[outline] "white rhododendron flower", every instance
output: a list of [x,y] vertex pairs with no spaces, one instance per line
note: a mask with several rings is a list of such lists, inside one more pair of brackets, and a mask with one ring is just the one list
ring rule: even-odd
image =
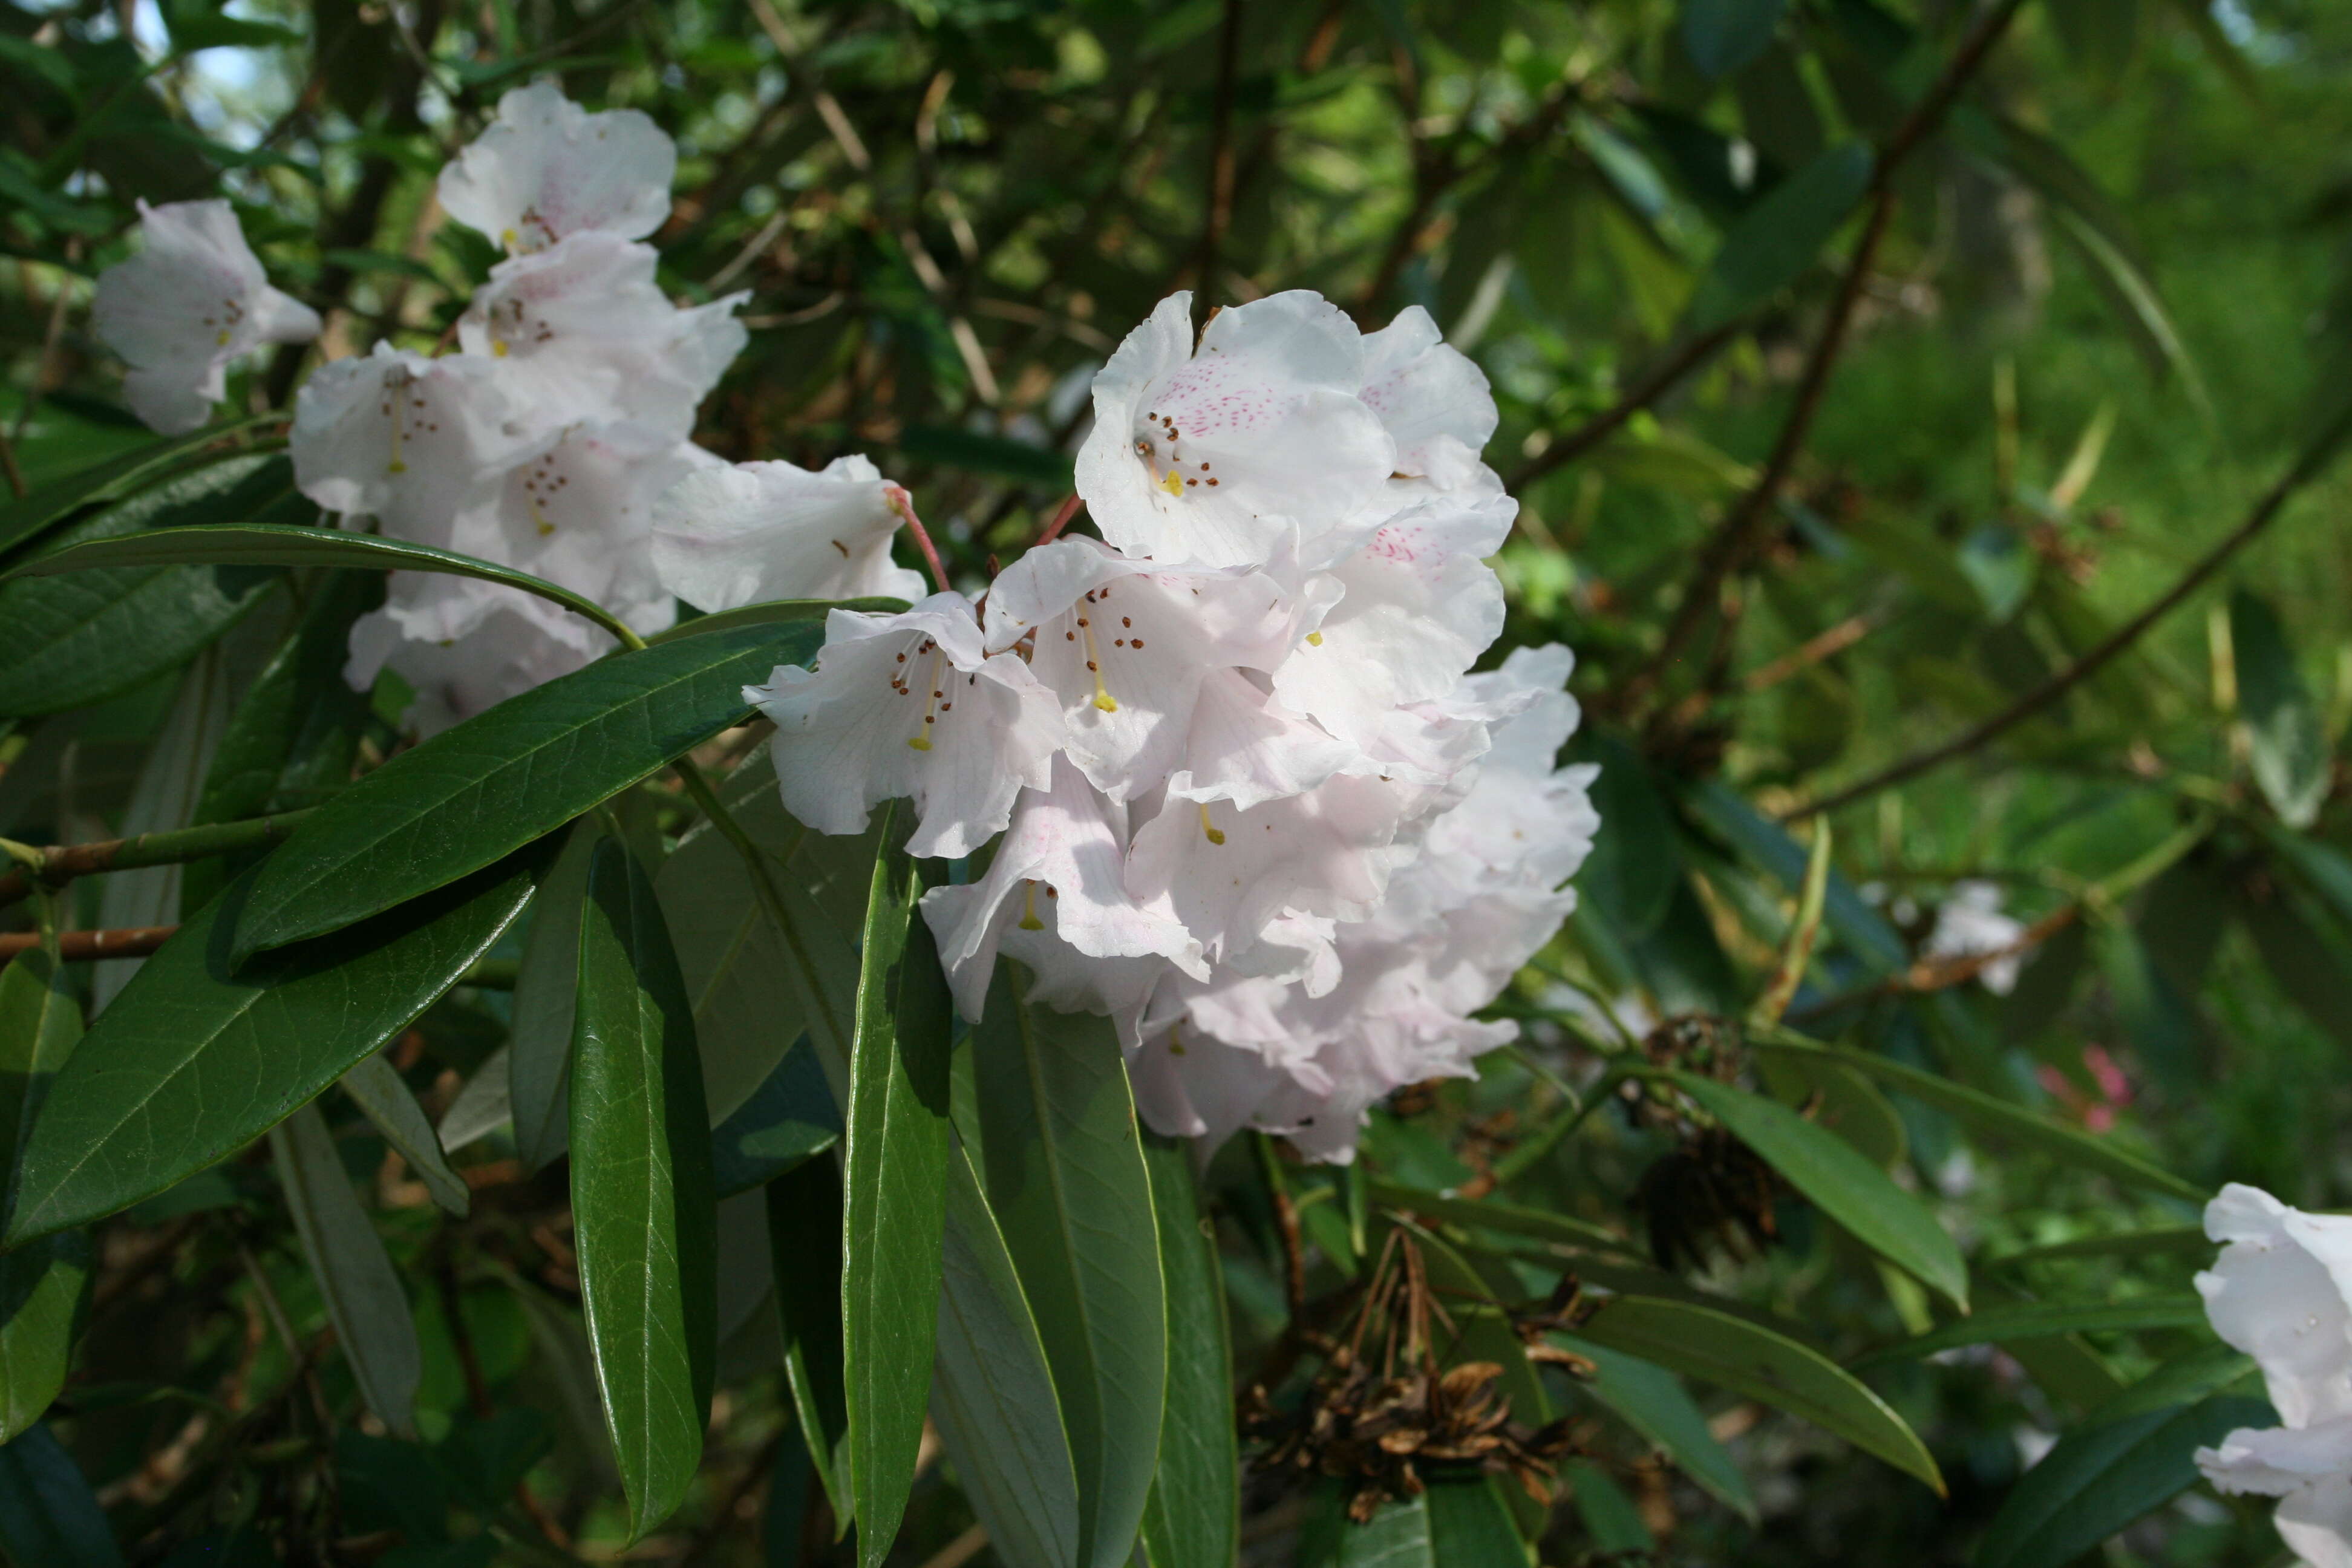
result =
[[[1489,566],[1517,512],[1477,452],[1496,425],[1485,378],[1415,310],[1369,338],[1320,297],[1290,292],[1218,312],[1194,342],[1188,295],[1164,300],[1095,379],[1096,424],[1077,459],[1077,488],[1102,535],[1044,543],[995,574],[980,605],[941,591],[898,616],[834,612],[818,658],[747,693],[778,726],[774,758],[785,808],[818,832],[856,833],[881,799],[911,796],[919,816],[910,853],[991,858],[922,901],[961,1013],[980,1021],[1001,955],[1026,969],[1029,1003],[1108,1016],[1127,1055],[1139,1113],[1160,1132],[1217,1140],[1247,1127],[1285,1134],[1310,1159],[1349,1160],[1369,1108],[1407,1083],[1470,1073],[1475,1057],[1516,1037],[1516,1025],[1476,1020],[1575,908],[1570,879],[1592,845],[1591,768],[1556,765],[1577,721],[1567,648],[1519,649],[1490,673],[1467,674],[1503,629],[1503,590]],[[767,463],[693,474],[664,501],[655,552],[666,584],[708,610],[765,598],[868,590],[911,506],[857,458],[820,474]]]
[[454,549],[457,515],[482,500],[487,486],[535,445],[530,412],[489,358],[463,354],[430,357],[379,342],[370,354],[341,359],[320,367],[299,392],[290,447],[297,481],[305,494],[329,511],[374,518],[390,535]]
[[576,669],[612,647],[610,636],[540,596],[504,586],[438,574],[393,573],[388,578],[386,605],[353,624],[345,678],[357,689],[367,690],[386,668],[399,675],[416,693],[404,721],[427,736],[478,714],[515,694]]
[[554,83],[543,81],[505,92],[493,124],[441,172],[437,186],[441,205],[452,218],[496,240],[511,255],[542,250],[572,235],[597,232],[632,240],[650,235],[667,216],[677,162],[675,144],[646,115],[628,109],[592,113],[567,100]]
[[2021,954],[2006,952],[2017,946],[2026,932],[2026,925],[2002,911],[2003,893],[1996,883],[1976,879],[1957,883],[1937,912],[1937,919],[1923,949],[1932,958],[1958,959],[1990,953],[2007,953],[1987,963],[1977,977],[1988,990],[2005,996],[2014,988],[2022,961]]
[[778,460],[708,468],[676,486],[657,508],[652,544],[653,560],[663,583],[680,598],[709,613],[777,599],[922,598],[926,589],[920,574],[893,563],[889,546],[901,521],[906,494],[863,457],[848,455],[814,472]]
[[2206,1235],[2223,1248],[2213,1268],[2195,1278],[2212,1325],[2221,1339],[2256,1360],[2282,1427],[2232,1431],[2218,1447],[2198,1449],[2196,1462],[2212,1485],[2223,1491],[2278,1497],[2274,1523],[2290,1548],[2311,1568],[2352,1568],[2352,1217],[2305,1214],[2254,1188],[2232,1183],[2209,1204],[2205,1215]]
[[1167,564],[1262,565],[1287,531],[1296,528],[1307,550],[1345,542],[1395,468],[1396,446],[1376,414],[1357,395],[1365,382],[1363,340],[1342,310],[1316,294],[1291,290],[1220,311],[1193,342],[1190,293],[1172,294],[1127,338],[1094,382],[1095,426],[1076,458],[1076,483],[1103,536],[1120,551]]
[[746,697],[778,726],[772,752],[785,807],[809,826],[832,835],[863,832],[874,805],[897,796],[914,800],[919,820],[907,847],[912,855],[955,857],[968,855],[1005,826],[1021,789],[1045,789],[1065,733],[1057,701],[1018,657],[984,652],[979,621],[965,596],[948,591],[932,595],[897,616],[835,610],[828,614],[825,643],[814,669],[781,666],[767,687],[746,688]]
[[322,323],[314,310],[269,285],[228,203],[219,199],[152,205],[139,202],[143,247],[139,254],[103,271],[96,287],[91,323],[98,336],[130,365],[124,391],[132,409],[149,426],[167,436],[200,428],[226,393],[226,367],[264,343],[302,343],[317,337]]

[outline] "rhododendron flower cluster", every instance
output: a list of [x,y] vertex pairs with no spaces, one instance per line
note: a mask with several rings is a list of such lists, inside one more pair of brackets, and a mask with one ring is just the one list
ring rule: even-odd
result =
[[2195,1278],[2212,1325],[2221,1339],[2256,1361],[2281,1426],[2231,1431],[2217,1447],[2198,1449],[2196,1463],[2218,1490],[2277,1497],[2274,1524],[2297,1558],[2315,1568],[2352,1568],[2352,1217],[2305,1214],[2255,1188],[2232,1183],[2207,1205],[2206,1235],[2223,1248],[2213,1268]]
[[[1502,628],[1503,592],[1485,560],[1500,547],[1516,509],[1477,455],[1497,421],[1484,378],[1418,309],[1369,335],[1318,295],[1292,291],[1215,313],[1195,341],[1189,294],[1167,299],[1095,378],[1093,429],[1077,458],[1077,489],[1103,538],[1067,537],[1028,551],[975,598],[944,586],[896,615],[835,610],[820,656],[747,692],[778,727],[772,752],[786,808],[820,832],[856,833],[883,799],[912,800],[911,854],[973,858],[972,875],[924,899],[961,1011],[981,1017],[1000,953],[1020,961],[1038,1002],[1115,1019],[1144,1116],[1162,1132],[1222,1138],[1244,1126],[1282,1132],[1315,1157],[1349,1158],[1364,1110],[1404,1083],[1468,1072],[1472,1055],[1512,1037],[1513,1026],[1475,1020],[1574,907],[1567,888],[1596,829],[1585,769],[1554,765],[1577,721],[1565,648],[1521,649],[1491,673],[1468,673]],[[887,553],[907,498],[859,458],[816,474],[768,463],[691,474],[663,502],[653,554],[669,587],[707,611],[766,597],[918,593]]]

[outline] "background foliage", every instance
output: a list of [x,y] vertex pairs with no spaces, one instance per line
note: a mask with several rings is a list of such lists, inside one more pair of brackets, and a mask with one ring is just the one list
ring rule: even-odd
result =
[[[1370,1267],[1365,1217],[1405,1212],[1475,1259],[1463,1288],[1540,1300],[1561,1270],[1648,1296],[1648,1315],[1604,1310],[1587,1384],[1552,1383],[1580,1451],[1544,1561],[2258,1563],[2276,1554],[2263,1511],[2184,1491],[2187,1454],[2244,1414],[2242,1364],[2214,1355],[2188,1280],[2198,1196],[2228,1178],[2316,1209],[2352,1202],[2352,845],[2337,761],[2352,716],[2343,479],[2352,12],[2306,0],[0,5],[0,297],[9,479],[37,499],[149,441],[87,331],[88,279],[122,252],[139,200],[226,190],[275,279],[330,315],[334,352],[431,344],[490,258],[438,217],[430,176],[509,85],[559,72],[576,99],[645,109],[683,152],[677,212],[657,240],[676,295],[751,289],[752,346],[707,407],[699,439],[730,459],[871,451],[941,521],[960,572],[1019,550],[1066,490],[1092,367],[1172,286],[1234,300],[1315,288],[1376,325],[1410,302],[1486,368],[1505,412],[1490,457],[1524,503],[1500,563],[1517,642],[1579,650],[1580,753],[1604,764],[1583,910],[1507,1003],[1532,1048],[1380,1113],[1354,1175],[1264,1163],[1245,1139],[1207,1172],[1237,1366]],[[578,1328],[584,1257],[545,1129],[518,1118],[454,1171],[331,1096],[42,1265],[88,1294],[69,1382],[0,1454],[0,1548],[21,1563],[608,1559],[632,1532]],[[0,835],[32,845],[241,819],[321,800],[398,746],[331,676],[370,583],[268,569],[121,564],[76,606],[0,584]],[[634,1553],[660,1562],[824,1563],[833,1545],[769,1318],[718,1302],[724,1353],[683,1506]],[[517,870],[459,884],[471,946],[448,933],[392,964],[386,1061],[436,1117],[497,1050],[560,1026],[528,977],[550,899],[524,927],[493,917]],[[1616,1041],[1584,991],[1637,1031],[1673,1015],[1739,1018],[1801,929],[1811,803],[1834,801],[1820,944],[1788,1014],[1843,1058],[1759,1032],[1739,1096],[1707,1075],[1718,1029],[1665,1036],[1675,1113],[1576,1117]],[[320,1299],[295,1227],[342,1215],[353,1178],[414,1309],[415,1433],[352,1419],[357,1308]],[[261,460],[102,471],[71,527],[304,519]],[[198,809],[163,817],[139,782],[236,691],[271,692],[303,739],[200,779]],[[1736,1221],[1662,1176],[1716,1117],[1780,1173],[1771,1246],[1703,1241]],[[1935,909],[1963,880],[1995,883],[2034,940],[2005,996],[1921,959]],[[58,922],[69,931],[172,925],[251,858],[71,882]],[[0,985],[0,1031],[61,1054],[107,966],[16,957]],[[1346,1559],[1312,1488],[1254,1479],[1243,1529],[1250,1563]],[[892,1562],[954,1563],[974,1518],[929,1449]],[[1890,1425],[1738,1334],[1768,1311],[1775,1331],[1854,1370]],[[630,798],[646,860],[709,852],[660,779]],[[1873,1215],[1840,1159],[1888,1169],[1941,1226]],[[642,967],[642,932],[608,867],[585,902]],[[286,349],[236,386],[240,407],[283,401],[306,351]],[[62,510],[0,510],[0,567]]]

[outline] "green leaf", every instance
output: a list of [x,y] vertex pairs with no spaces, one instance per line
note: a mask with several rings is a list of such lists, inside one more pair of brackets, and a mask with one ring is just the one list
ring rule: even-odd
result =
[[203,0],[179,0],[162,8],[162,16],[170,33],[174,52],[182,54],[219,47],[253,47],[296,45],[306,42],[301,34],[279,26],[229,16],[218,6],[205,4]]
[[2315,821],[2331,783],[2332,762],[2320,709],[2304,682],[2282,624],[2269,603],[2242,588],[2232,593],[2230,605],[2231,645],[2235,665],[2240,710],[2251,736],[2251,768],[2256,783],[2282,821],[2294,829],[2307,829]]
[[[89,1278],[89,1248],[84,1233],[69,1230],[0,1256],[0,1443],[12,1441],[34,1428],[65,1383]],[[46,950],[35,948],[0,967],[0,1184],[15,1170],[19,1148],[58,1070],[68,1058],[82,1035],[82,1014],[63,969]]]
[[1878,1056],[1823,1045],[1781,1030],[1750,1036],[1750,1048],[1825,1055],[1893,1089],[1944,1111],[1987,1135],[2032,1147],[2069,1163],[2098,1171],[2124,1182],[2200,1204],[2210,1195],[2192,1184],[2105,1141],[2043,1120],[2018,1107],[1926,1071]]
[[1069,1568],[1079,1562],[1081,1531],[1078,1484],[1044,1343],[1002,1231],[982,1194],[969,1158],[960,1142],[949,1152],[942,1289],[938,1322],[938,1370],[932,1407],[947,1451],[1001,1561],[1024,1568]]
[[2062,1568],[2188,1488],[2198,1479],[2194,1450],[2217,1443],[2234,1428],[2268,1422],[2270,1407],[2261,1400],[2217,1397],[2078,1427],[2067,1433],[2012,1489],[1979,1548],[1975,1568]]
[[2193,1403],[2212,1394],[2226,1392],[2244,1393],[2262,1389],[2262,1371],[2252,1357],[2226,1343],[2213,1342],[2196,1347],[2160,1364],[2137,1382],[2118,1390],[2085,1416],[2083,1426],[2100,1424]]
[[991,1206],[998,1215],[1044,1339],[1076,1466],[1081,1510],[1079,1568],[1108,1568],[1128,1562],[1149,1491],[1162,1417],[1167,1368],[1166,1310],[1150,1188],[1121,1053],[1111,1021],[1090,1014],[1065,1014],[1023,1002],[1033,983],[1025,971],[1007,961],[992,979],[986,1015],[974,1037],[982,1161]]
[[470,1210],[470,1192],[463,1179],[450,1167],[430,1121],[393,1065],[379,1052],[362,1058],[342,1075],[340,1084],[442,1209],[462,1219]]
[[45,1424],[0,1447],[0,1549],[20,1568],[121,1568],[123,1561],[101,1508],[81,1472]]
[[1532,1560],[1493,1480],[1480,1476],[1473,1480],[1434,1480],[1418,1497],[1384,1503],[1370,1521],[1359,1525],[1345,1517],[1346,1490],[1328,1485],[1301,1539],[1297,1558],[1299,1568],[1527,1568]]
[[751,1099],[712,1131],[715,1189],[721,1199],[762,1184],[793,1170],[838,1142],[843,1124],[814,1050],[803,1037]]
[[433,573],[489,582],[537,595],[577,613],[625,643],[635,634],[595,601],[516,569],[419,543],[330,528],[289,526],[256,522],[154,529],[131,537],[97,539],[57,550],[13,570],[1,582],[109,568],[227,565],[341,568]]
[[907,601],[884,595],[834,601],[799,600],[765,601],[692,617],[645,638],[652,646],[755,625],[769,625],[814,620],[822,623],[834,609],[875,614],[896,614],[909,608]]
[[1571,1498],[1595,1552],[1606,1555],[1629,1554],[1638,1557],[1655,1550],[1655,1542],[1637,1508],[1605,1471],[1581,1461],[1570,1460],[1560,1465],[1560,1478]]
[[607,1426],[622,1475],[630,1542],[641,1539],[678,1508],[699,1467],[716,1354],[715,1212],[701,1081],[689,1005],[650,881],[620,841],[605,837],[594,849],[583,913],[570,1105],[572,1195],[582,1297]]
[[[1778,879],[1793,896],[1801,889],[1808,859],[1806,847],[1719,780],[1709,780],[1686,789],[1681,802],[1696,818]],[[1885,975],[1901,973],[1909,963],[1908,950],[1886,918],[1863,898],[1851,882],[1832,868],[1824,898],[1824,919],[1850,952],[1875,973]]]
[[843,1299],[843,1182],[835,1161],[814,1158],[768,1183],[765,1193],[786,1376],[798,1415],[798,1426],[841,1528],[846,1528],[854,1514],[849,1457],[849,1423],[845,1379]]
[[1922,1200],[1896,1186],[1887,1174],[1851,1144],[1779,1103],[1694,1073],[1676,1071],[1667,1075],[1679,1090],[1712,1114],[1820,1209],[1867,1246],[1967,1310],[1968,1268],[1958,1247]]
[[1643,1248],[1601,1226],[1558,1213],[1486,1199],[1449,1198],[1397,1184],[1373,1180],[1370,1195],[1379,1202],[1428,1221],[1494,1230],[1582,1250],[1598,1249],[1633,1258],[1646,1258]]
[[1689,1479],[1753,1523],[1758,1519],[1757,1503],[1743,1474],[1725,1447],[1714,1436],[1703,1413],[1673,1373],[1644,1361],[1571,1335],[1554,1334],[1555,1342],[1592,1362],[1594,1375],[1578,1381],[1578,1388],[1619,1415],[1638,1433],[1662,1450]]
[[1946,1489],[1933,1458],[1912,1429],[1868,1387],[1820,1353],[1750,1321],[1694,1303],[1637,1296],[1614,1296],[1577,1331],[1580,1338],[1719,1386],[1806,1419],[1927,1484],[1942,1496]]
[[1772,297],[1808,270],[1868,188],[1874,160],[1866,145],[1851,141],[1831,148],[1782,182],[1736,220],[1694,292],[1685,328],[1694,334],[1731,322]]
[[2176,373],[2197,412],[2210,427],[2215,416],[2199,368],[2186,347],[2153,280],[2106,235],[2082,215],[2063,205],[2053,208],[2055,231],[2071,243],[2088,264],[2093,282],[2106,298],[2152,374]]
[[845,1192],[843,1316],[850,1468],[861,1564],[873,1568],[889,1552],[912,1485],[934,1362],[949,1141],[949,1079],[952,1014],[945,977],[928,923],[916,911],[924,886],[919,868],[900,848],[908,824],[905,802],[887,807],[882,841],[891,847],[874,862],[862,942],[844,1141]]
[[1597,763],[1601,770],[1591,787],[1592,803],[1610,829],[1594,837],[1592,850],[1575,879],[1580,897],[1591,900],[1623,942],[1638,941],[1654,931],[1663,919],[1684,870],[1671,815],[1646,767],[1633,748],[1612,733],[1588,726],[1572,740],[1569,754],[1572,761]]
[[742,686],[767,678],[778,663],[805,662],[821,638],[821,628],[810,624],[785,628],[761,626],[612,657],[525,692],[398,755],[323,805],[267,861],[236,923],[236,958],[341,928],[471,871],[547,833],[647,775],[743,714]]
[[2289,863],[2311,890],[2326,902],[2339,921],[2352,922],[2352,861],[2334,847],[2259,820],[2254,825],[2274,851]]
[[1784,0],[1682,0],[1679,35],[1691,62],[1703,76],[1712,80],[1734,74],[1769,47],[1784,7]]
[[1073,461],[1068,455],[1024,442],[950,426],[915,424],[905,428],[899,442],[901,452],[913,460],[946,467],[998,475],[1032,483],[1068,489],[1073,481]]
[[2154,1295],[2112,1303],[2048,1301],[1988,1308],[1921,1334],[1868,1353],[1852,1363],[1856,1368],[1915,1359],[1958,1346],[2044,1337],[2084,1331],[2120,1331],[2203,1327],[2207,1317],[2201,1300],[2194,1295]]
[[1499,1568],[1519,1568],[1535,1561],[1516,1526],[1496,1478],[1483,1477],[1469,1481],[1442,1481],[1432,1484],[1423,1498],[1428,1517],[1432,1568],[1449,1568],[1455,1564],[1493,1564]]
[[193,919],[135,974],[68,1062],[26,1142],[5,1246],[88,1222],[159,1193],[249,1142],[401,1033],[489,949],[528,900],[541,857],[527,852],[334,937],[285,950],[231,971],[227,939],[254,881],[248,873]]
[[[284,415],[274,413],[136,447],[80,468],[24,497],[0,504],[0,553],[12,550],[84,507],[122,499],[183,458],[255,424],[284,420]],[[226,460],[245,455],[223,451],[217,459]]]
[[2211,1252],[2215,1245],[2206,1236],[2201,1225],[2193,1224],[2095,1235],[2021,1248],[1984,1260],[1990,1267],[2002,1267],[2072,1258],[2192,1255]]
[[335,1331],[336,1339],[368,1408],[394,1435],[413,1440],[417,1436],[415,1405],[424,1365],[412,1312],[399,1278],[369,1215],[357,1199],[332,1137],[315,1106],[304,1104],[268,1134],[276,1169],[299,1238]]
[[[130,563],[54,581],[11,576],[0,582],[0,713],[26,716],[60,711],[111,697],[182,663],[249,612],[278,574],[252,569]],[[281,456],[244,456],[205,468],[142,492],[69,528],[67,540],[100,542],[164,525],[247,518],[278,505],[301,504],[289,461]]]
[[1160,1436],[1156,1469],[1142,1523],[1142,1543],[1149,1568],[1230,1568],[1239,1554],[1240,1467],[1226,1307],[1213,1227],[1198,1207],[1187,1144],[1154,1136],[1144,1139],[1144,1156],[1151,1184],[1163,1279],[1166,1282],[1169,1343],[1166,1409]]
[[533,903],[523,942],[512,1008],[512,1025],[507,1063],[509,1103],[518,1156],[528,1171],[541,1170],[565,1152],[569,1134],[569,1080],[577,997],[582,910],[587,896],[589,868],[600,835],[593,824],[583,818],[572,823]]

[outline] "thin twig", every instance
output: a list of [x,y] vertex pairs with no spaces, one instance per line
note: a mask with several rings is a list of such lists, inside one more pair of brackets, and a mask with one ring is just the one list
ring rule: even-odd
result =
[[2352,427],[2352,405],[2347,405],[2317,441],[2263,495],[2245,520],[2195,564],[2169,590],[2084,655],[2050,677],[2008,708],[1950,740],[1914,753],[1822,799],[1791,809],[1781,820],[1793,821],[1838,808],[1921,774],[1977,750],[2045,709],[2126,649],[2159,620],[2190,596],[2275,519],[2289,498],[2325,468]]
[[1235,169],[1232,135],[1243,7],[1240,0],[1224,0],[1213,113],[1208,200],[1194,281],[1201,304],[1213,306],[1220,254],[1230,220],[1235,188]]
[[1955,987],[1977,977],[1996,963],[2027,953],[2082,917],[2083,902],[2068,902],[2037,921],[2011,942],[1991,950],[1944,958],[1918,960],[1903,972],[1866,987],[1834,996],[1789,1014],[1782,1022],[1792,1026],[1811,1022],[1864,1002],[1885,996],[1927,994]]
[[910,494],[902,488],[894,485],[887,488],[889,504],[906,524],[929,566],[938,591],[944,593],[950,591],[950,583],[938,552],[914,508]]
[[[55,889],[78,877],[113,870],[185,863],[213,856],[269,846],[287,837],[310,812],[307,808],[235,822],[160,831],[124,838],[26,850],[22,858],[39,857],[38,881]],[[32,883],[22,868],[0,876],[0,908],[26,897]]]
[[1506,486],[1514,492],[1599,447],[1639,412],[1652,405],[1685,377],[1708,361],[1740,331],[1746,321],[1740,317],[1685,341],[1633,384],[1613,405],[1570,433],[1552,442],[1512,474]]
[[[60,936],[61,957],[68,962],[150,956],[158,950],[180,927],[169,926],[65,931]],[[38,932],[0,933],[0,964],[5,964],[19,953],[42,945],[42,939]]]
[[1031,548],[1036,548],[1052,542],[1075,518],[1084,506],[1083,499],[1074,492],[1062,504],[1046,527],[1038,536]]

